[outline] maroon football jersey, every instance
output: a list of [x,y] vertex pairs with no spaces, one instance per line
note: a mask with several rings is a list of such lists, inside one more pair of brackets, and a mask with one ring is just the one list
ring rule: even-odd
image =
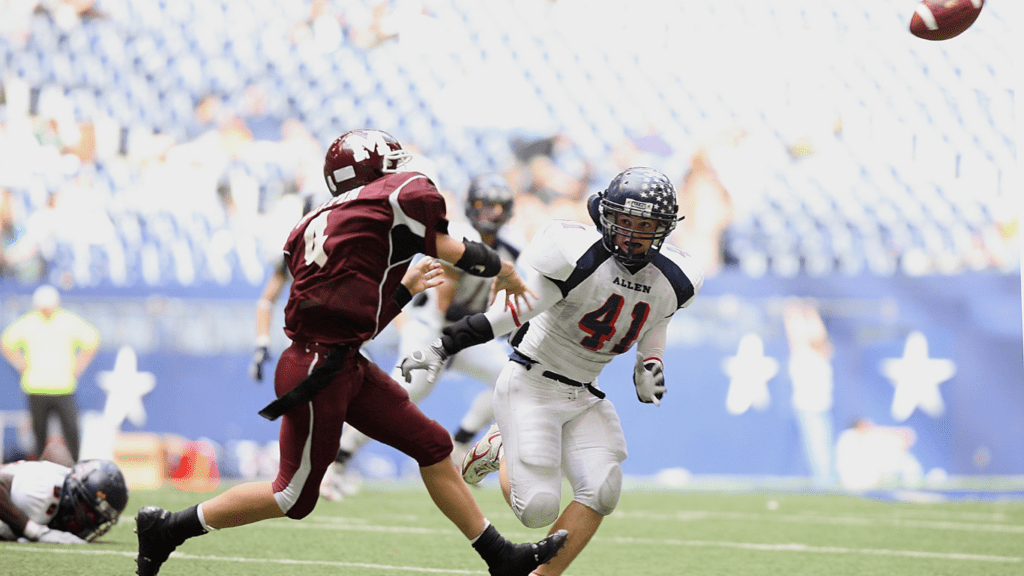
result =
[[285,332],[293,341],[329,344],[359,344],[372,338],[390,322],[401,310],[392,297],[415,254],[420,253],[436,257],[436,233],[447,233],[445,200],[426,176],[416,172],[403,172],[387,175],[363,187],[341,194],[305,215],[291,232],[284,248],[286,261],[294,278],[285,310]]

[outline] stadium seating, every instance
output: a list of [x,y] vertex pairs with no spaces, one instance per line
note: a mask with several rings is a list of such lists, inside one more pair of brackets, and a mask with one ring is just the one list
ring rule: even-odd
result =
[[[739,120],[749,133],[766,134],[781,150],[812,134],[810,149],[766,166],[727,234],[726,247],[736,264],[751,274],[923,274],[1018,265],[1000,235],[999,208],[1011,192],[1015,157],[1012,72],[1007,25],[990,5],[971,42],[961,47],[922,42],[903,33],[910,12],[897,0],[875,0],[857,5],[831,0],[804,7],[733,0],[647,3],[597,20],[584,3],[431,1],[429,15],[400,14],[399,37],[370,48],[357,47],[348,28],[327,53],[317,43],[332,41],[313,26],[308,36],[290,36],[309,17],[307,2],[97,0],[96,12],[70,27],[42,11],[32,15],[25,45],[0,34],[0,58],[8,90],[14,78],[31,88],[33,114],[95,122],[98,133],[95,185],[108,192],[102,207],[116,237],[89,241],[58,234],[50,275],[71,275],[81,286],[259,284],[276,241],[263,238],[256,223],[294,176],[294,168],[271,154],[233,158],[220,168],[255,181],[255,214],[238,214],[216,201],[212,187],[204,200],[188,195],[151,203],[140,165],[153,155],[154,135],[167,135],[180,145],[193,137],[194,107],[211,93],[241,116],[244,88],[257,82],[267,87],[269,116],[300,119],[322,146],[346,129],[372,125],[398,134],[436,162],[445,187],[459,191],[474,172],[507,168],[510,140],[520,135],[568,134],[584,156],[602,165],[615,145],[653,125],[673,150],[653,160],[680,177],[694,148]],[[3,181],[27,214],[78,174],[55,178],[41,161],[19,178],[6,169]],[[415,32],[431,25],[460,32],[442,38]],[[817,53],[826,40],[841,47],[834,62]],[[773,77],[764,71],[768,63],[787,72]],[[740,39],[765,49],[751,55]],[[724,32],[706,24],[732,23]],[[483,87],[462,81],[486,78]],[[978,255],[979,242],[991,253]]]

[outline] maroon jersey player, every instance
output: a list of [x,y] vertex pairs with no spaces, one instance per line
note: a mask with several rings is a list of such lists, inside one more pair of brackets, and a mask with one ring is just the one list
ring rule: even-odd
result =
[[339,195],[307,214],[291,232],[285,246],[285,259],[294,279],[285,311],[285,331],[289,338],[331,344],[359,344],[372,338],[400,312],[401,308],[394,299],[381,296],[394,294],[411,259],[418,253],[438,256],[438,236],[446,234],[445,201],[427,177],[414,171],[387,174],[362,187]]
[[[282,517],[300,519],[309,514],[317,503],[320,481],[336,453],[344,422],[416,459],[431,498],[468,539],[487,564],[491,575],[527,575],[557,554],[567,535],[563,530],[536,543],[514,544],[504,539],[486,519],[450,460],[452,441],[443,426],[422,414],[399,384],[357,351],[360,345],[380,332],[415,294],[442,282],[435,256],[454,263],[466,273],[495,278],[495,290],[517,298],[529,291],[511,264],[484,245],[448,237],[444,199],[424,174],[400,171],[410,156],[392,135],[376,130],[356,130],[340,136],[328,150],[323,171],[333,198],[305,215],[291,232],[285,246],[285,259],[294,278],[285,310],[285,332],[293,342],[280,356],[275,373],[276,399],[260,413],[271,420],[281,416],[279,472],[274,481],[240,484],[209,500],[176,513],[151,506],[141,508],[136,517],[139,544],[138,575],[155,575],[170,553],[186,539],[216,530]],[[416,253],[429,256],[410,266]]]

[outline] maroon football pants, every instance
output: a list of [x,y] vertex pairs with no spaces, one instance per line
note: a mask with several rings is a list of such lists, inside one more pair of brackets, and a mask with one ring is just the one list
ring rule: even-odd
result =
[[[273,484],[274,493],[288,517],[297,519],[307,516],[316,505],[321,480],[336,456],[343,425],[346,422],[373,439],[393,447],[415,459],[421,467],[433,465],[449,457],[453,447],[449,434],[439,423],[426,417],[410,400],[407,392],[376,365],[353,349],[348,353],[337,376],[309,402],[282,415],[280,434],[280,457],[279,472]],[[331,348],[322,345],[293,343],[279,358],[275,375],[275,391],[279,397],[298,385],[315,367],[323,363]]]

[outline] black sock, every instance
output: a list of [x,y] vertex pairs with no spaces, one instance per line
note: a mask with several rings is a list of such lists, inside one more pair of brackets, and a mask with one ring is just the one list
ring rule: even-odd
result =
[[168,534],[173,538],[180,541],[207,533],[199,519],[198,512],[198,504],[179,512],[171,513],[168,519],[167,526]]
[[342,449],[338,451],[334,462],[343,465],[348,461],[353,454],[349,452]]
[[481,557],[489,563],[496,560],[500,559],[500,554],[502,550],[507,542],[504,538],[493,525],[489,525],[472,545]]
[[472,431],[472,432],[460,427],[458,431],[454,434],[453,438],[454,442],[465,444],[469,444],[476,435],[476,431]]

